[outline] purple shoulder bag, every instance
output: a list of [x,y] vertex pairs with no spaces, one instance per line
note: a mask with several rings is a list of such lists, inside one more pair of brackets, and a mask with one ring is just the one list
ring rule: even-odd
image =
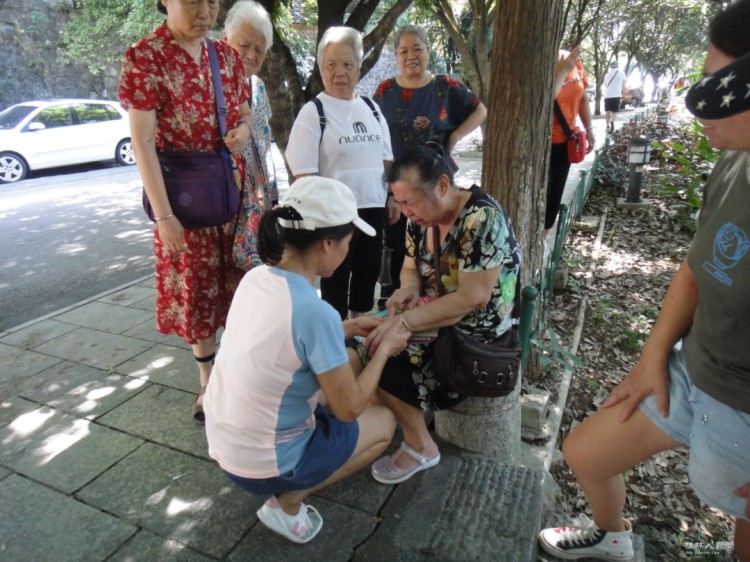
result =
[[[157,152],[167,194],[173,213],[184,228],[201,228],[219,226],[229,222],[239,209],[239,191],[235,179],[233,159],[223,143],[219,152],[163,151]],[[206,39],[217,107],[217,111],[221,137],[226,135],[226,118],[227,110],[221,82],[221,76],[217,53],[213,41]],[[144,188],[143,195],[143,207],[150,219],[154,222],[154,213]]]

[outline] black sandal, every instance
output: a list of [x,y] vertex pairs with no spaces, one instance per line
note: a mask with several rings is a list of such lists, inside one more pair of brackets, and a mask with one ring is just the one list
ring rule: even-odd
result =
[[[205,415],[202,404],[197,402],[205,393],[207,385],[203,385],[200,389],[195,401],[191,406],[191,413],[193,420],[197,425],[204,426],[205,424]],[[215,356],[215,352],[210,355],[205,357],[198,357],[194,356],[195,360],[200,363],[214,362]]]
[[201,386],[200,390],[195,401],[191,406],[191,413],[193,420],[197,425],[204,426],[205,424],[205,415],[202,403],[198,403],[198,399],[205,394],[206,386]]

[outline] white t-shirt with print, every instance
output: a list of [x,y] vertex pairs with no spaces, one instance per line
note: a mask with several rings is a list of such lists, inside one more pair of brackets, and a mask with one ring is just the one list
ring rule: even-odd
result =
[[389,129],[382,112],[378,107],[379,121],[374,116],[369,106],[358,96],[351,100],[344,100],[322,93],[317,96],[322,102],[326,119],[326,126],[321,143],[321,129],[317,110],[313,102],[309,102],[302,107],[292,128],[286,152],[286,158],[293,175],[315,174],[336,179],[350,187],[355,196],[358,208],[376,208],[385,206],[387,191],[383,179],[384,168],[383,161],[393,160]]

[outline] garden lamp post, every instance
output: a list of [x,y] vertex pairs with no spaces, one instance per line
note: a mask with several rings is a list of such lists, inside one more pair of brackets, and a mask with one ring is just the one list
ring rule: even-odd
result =
[[628,149],[629,179],[629,183],[626,202],[631,203],[637,203],[641,202],[640,193],[644,167],[650,160],[650,154],[651,144],[649,139],[642,135],[630,139]]
[[657,117],[659,123],[663,124],[667,124],[669,120],[669,111],[665,108],[661,108],[658,110]]

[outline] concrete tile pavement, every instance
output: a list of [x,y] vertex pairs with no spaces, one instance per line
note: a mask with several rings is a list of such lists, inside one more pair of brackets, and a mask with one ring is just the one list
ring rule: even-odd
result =
[[[542,472],[463,454],[444,443],[442,464],[397,487],[377,484],[365,470],[311,498],[325,520],[322,532],[310,545],[297,546],[273,534],[257,521],[255,512],[266,498],[254,497],[235,487],[208,457],[204,431],[190,421],[188,411],[198,385],[190,352],[179,339],[157,335],[154,326],[154,312],[142,302],[154,296],[150,277],[0,334],[0,501],[4,507],[0,522],[0,557],[4,560],[279,560],[421,560],[426,556],[439,560],[490,559],[510,548],[521,553],[517,560],[532,560],[533,546],[517,528],[527,521],[539,521],[541,502],[528,502],[529,490],[540,490]],[[502,520],[505,513],[525,515]]]
[[[296,546],[265,529],[254,514],[264,500],[237,489],[208,457],[204,433],[187,415],[198,386],[190,351],[178,338],[158,335],[154,327],[153,280],[150,276],[0,334],[0,506],[0,557],[4,560],[267,560],[499,560],[534,560],[534,537],[541,517],[542,471],[467,454],[442,443],[443,462],[399,486],[378,485],[366,470],[310,498],[325,520],[322,532],[310,545]],[[459,184],[480,182],[481,158],[459,157]]]

